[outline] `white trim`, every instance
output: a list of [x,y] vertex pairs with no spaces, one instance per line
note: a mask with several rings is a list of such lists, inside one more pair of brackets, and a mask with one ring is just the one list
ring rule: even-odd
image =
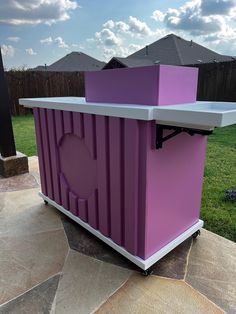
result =
[[39,195],[46,201],[83,227],[101,240],[121,254],[139,267],[144,270],[148,269],[150,267],[176,247],[184,241],[201,228],[203,227],[203,222],[204,221],[200,220],[195,224],[180,235],[151,256],[148,259],[144,260],[137,256],[132,255],[126,250],[122,247],[113,242],[111,239],[105,236],[97,230],[93,228],[88,224],[83,221],[79,218],[75,216],[63,207],[57,204],[57,203],[46,196],[43,193],[39,192]]
[[190,104],[173,105],[165,106],[157,106],[153,109],[153,113],[154,119],[163,124],[167,123],[175,125],[179,124],[198,125],[203,129],[207,129],[217,127],[222,127],[234,124],[236,124],[236,104],[227,102],[204,102],[198,101],[198,102]]
[[127,118],[141,120],[153,120],[153,110],[156,106],[141,105],[119,104],[90,103],[86,102],[85,97],[51,97],[47,98],[19,98],[19,104],[27,107],[34,108],[34,107],[38,108],[55,109],[76,112],[87,113],[106,116],[110,116],[123,118]]

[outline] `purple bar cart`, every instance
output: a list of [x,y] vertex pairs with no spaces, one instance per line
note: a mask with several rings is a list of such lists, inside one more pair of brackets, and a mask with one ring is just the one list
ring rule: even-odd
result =
[[197,70],[192,68],[165,66],[151,66],[153,67],[99,71],[86,74],[86,102],[85,98],[73,97],[20,99],[20,104],[33,108],[35,120],[42,192],[40,194],[45,201],[51,204],[95,235],[144,270],[148,269],[158,260],[190,236],[197,234],[203,223],[199,218],[207,138],[214,128],[236,123],[236,104],[196,102]]

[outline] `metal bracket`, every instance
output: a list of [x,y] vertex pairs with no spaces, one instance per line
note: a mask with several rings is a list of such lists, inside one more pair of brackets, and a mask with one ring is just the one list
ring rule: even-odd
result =
[[[189,128],[172,126],[156,124],[156,149],[160,149],[163,147],[163,143],[168,140],[174,137],[183,132],[189,134],[190,136],[194,136],[196,134],[205,136],[210,135],[213,133],[213,130],[207,130],[193,129]],[[172,130],[173,132],[165,136],[163,136],[163,134],[164,130]]]

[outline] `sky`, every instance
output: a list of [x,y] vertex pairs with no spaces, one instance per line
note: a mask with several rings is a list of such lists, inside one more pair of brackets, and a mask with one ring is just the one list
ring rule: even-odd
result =
[[194,0],[190,1],[178,0],[171,1],[167,0],[74,0],[0,0],[0,43],[3,56],[4,66],[8,69],[15,68],[19,69],[33,67],[45,64],[49,65],[73,51],[82,51],[102,61],[107,61],[113,56],[124,57],[153,42],[168,34],[173,33],[185,39],[194,41],[222,54],[236,56],[236,0]]

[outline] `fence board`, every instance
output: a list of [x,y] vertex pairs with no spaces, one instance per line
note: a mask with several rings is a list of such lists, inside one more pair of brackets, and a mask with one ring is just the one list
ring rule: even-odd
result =
[[25,115],[31,113],[31,109],[26,108],[19,106],[18,101],[19,98],[37,97],[52,97],[73,96],[84,97],[85,94],[84,89],[84,72],[62,72],[18,71],[10,71],[5,73],[7,79],[9,91],[10,99],[10,106],[12,115]]
[[208,101],[206,100],[215,101],[223,101],[236,102],[236,61],[213,63],[193,65],[198,67],[199,69],[198,90],[197,99],[201,101]]

